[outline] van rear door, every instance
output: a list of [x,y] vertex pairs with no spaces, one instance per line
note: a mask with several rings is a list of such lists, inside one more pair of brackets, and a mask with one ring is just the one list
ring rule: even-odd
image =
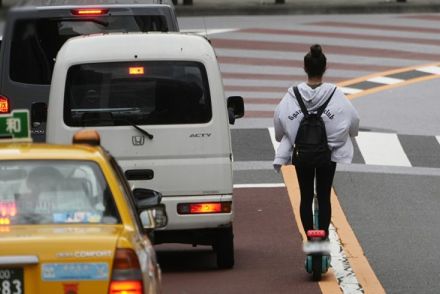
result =
[[[55,142],[76,128],[92,127],[98,130],[101,136],[102,145],[115,156],[134,186],[156,189],[167,195],[198,195],[231,193],[232,181],[230,137],[224,97],[212,99],[207,72],[202,62],[190,61],[167,60],[165,61],[109,62],[73,65],[69,68],[66,79],[63,118],[65,129],[61,133],[58,125],[49,131]],[[69,141],[68,136],[60,141]]]

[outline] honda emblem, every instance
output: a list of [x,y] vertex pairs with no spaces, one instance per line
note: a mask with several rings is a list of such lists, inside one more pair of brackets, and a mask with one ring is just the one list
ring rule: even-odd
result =
[[145,139],[145,137],[143,136],[132,136],[132,144],[135,146],[139,146],[144,145]]

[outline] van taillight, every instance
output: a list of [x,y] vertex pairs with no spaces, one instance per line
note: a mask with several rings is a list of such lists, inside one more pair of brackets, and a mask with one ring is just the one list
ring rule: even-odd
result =
[[177,212],[180,214],[200,214],[223,213],[230,213],[232,209],[232,202],[210,202],[206,203],[181,203],[177,205]]
[[9,100],[6,96],[0,95],[0,114],[10,113],[10,104]]
[[109,294],[139,294],[143,293],[143,287],[142,274],[138,258],[136,253],[131,249],[117,249],[115,253],[114,261],[113,266],[112,278],[109,289]]
[[71,14],[77,16],[96,16],[107,15],[109,10],[110,9],[91,8],[80,8],[76,9],[72,9],[71,11]]

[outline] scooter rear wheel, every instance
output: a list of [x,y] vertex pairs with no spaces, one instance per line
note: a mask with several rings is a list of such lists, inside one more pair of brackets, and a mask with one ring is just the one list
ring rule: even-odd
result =
[[312,258],[312,277],[314,281],[318,281],[321,280],[322,270],[322,255],[313,255]]

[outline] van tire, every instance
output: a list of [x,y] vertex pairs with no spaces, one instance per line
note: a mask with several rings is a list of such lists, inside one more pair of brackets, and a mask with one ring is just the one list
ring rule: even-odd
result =
[[221,229],[217,234],[216,242],[213,247],[214,247],[216,252],[217,258],[217,264],[218,268],[223,269],[231,269],[234,265],[234,254],[233,233],[232,226],[225,229]]

